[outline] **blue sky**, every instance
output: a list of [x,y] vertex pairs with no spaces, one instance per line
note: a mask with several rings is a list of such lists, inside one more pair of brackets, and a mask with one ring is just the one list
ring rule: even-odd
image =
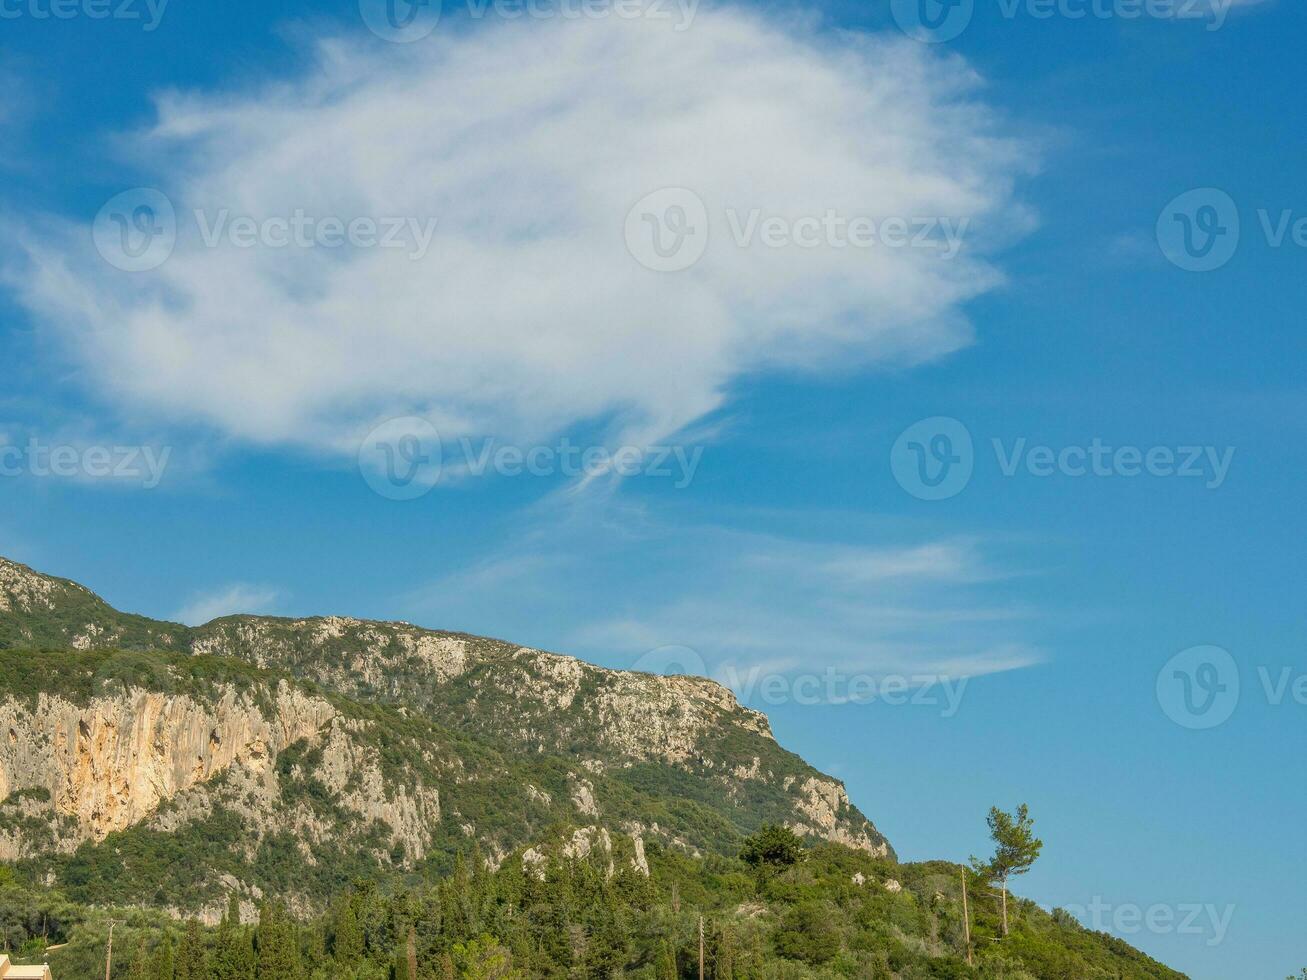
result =
[[[88,583],[121,608],[194,621],[233,611],[354,614],[497,635],[619,666],[700,665],[769,713],[781,742],[836,775],[907,860],[981,853],[987,807],[1029,802],[1047,847],[1019,891],[1081,915],[1198,978],[1280,977],[1307,964],[1297,857],[1304,806],[1304,626],[1301,559],[1307,225],[1301,4],[962,3],[939,35],[922,35],[910,3],[700,6],[568,17],[555,5],[421,8],[404,44],[391,41],[379,7],[340,3],[130,5],[102,20],[89,0],[50,18],[48,0],[0,3],[0,447],[0,553]],[[335,246],[318,237],[329,219],[369,219]],[[275,237],[297,212],[314,225],[305,243]],[[874,218],[877,241],[859,241],[850,220]]]

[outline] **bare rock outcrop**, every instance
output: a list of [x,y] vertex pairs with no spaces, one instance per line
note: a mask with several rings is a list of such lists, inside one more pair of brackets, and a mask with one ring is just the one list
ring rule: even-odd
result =
[[[285,745],[317,733],[336,713],[328,702],[280,685],[267,710],[230,689],[212,704],[184,696],[130,688],[121,695],[97,697],[82,706],[60,696],[41,693],[31,705],[9,698],[0,702],[0,798],[22,791],[44,791],[56,816],[72,830],[64,845],[96,840],[136,824],[154,811],[160,803],[237,765],[255,770],[268,767]],[[21,838],[0,834],[0,859],[20,858]]]

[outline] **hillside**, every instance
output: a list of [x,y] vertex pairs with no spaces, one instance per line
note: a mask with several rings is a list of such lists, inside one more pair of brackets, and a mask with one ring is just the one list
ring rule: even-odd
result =
[[[656,980],[698,976],[698,918],[703,915],[706,977],[721,978],[947,977],[1172,980],[1180,976],[1112,937],[1085,931],[1068,916],[1013,898],[1011,936],[999,940],[995,897],[979,879],[943,861],[905,865],[835,781],[778,746],[764,717],[709,680],[606,670],[564,656],[479,637],[335,617],[300,619],[236,616],[193,628],[118,612],[82,586],[0,559],[0,921],[5,945],[27,962],[47,955],[60,980],[101,976],[109,920],[116,920],[114,975],[139,980],[260,980],[630,976]],[[802,856],[785,866],[749,866],[739,856],[747,836],[770,824],[791,828]],[[968,965],[961,919],[961,880],[971,889],[974,965]]]
[[7,885],[0,866],[0,910],[20,910],[28,928],[9,933],[30,961],[53,939],[47,957],[59,979],[101,977],[109,918],[116,919],[114,975],[152,980],[254,980],[429,978],[633,978],[669,980],[698,977],[700,916],[703,923],[705,976],[718,980],[825,980],[846,977],[893,980],[940,978],[999,980],[1185,980],[1114,937],[1081,929],[1069,915],[1021,901],[1012,902],[1012,932],[1000,940],[995,895],[968,875],[973,966],[967,963],[961,899],[963,868],[943,862],[900,864],[840,845],[820,844],[788,867],[754,868],[738,859],[711,855],[698,859],[651,841],[640,870],[617,857],[623,842],[591,829],[575,829],[514,854],[492,873],[473,858],[439,880],[389,892],[362,880],[342,889],[324,915],[286,921],[274,902],[261,908],[257,928],[229,918],[216,928],[175,922],[153,909],[86,906],[56,891]]
[[[251,902],[267,888],[287,895],[295,907],[314,908],[352,873],[413,875],[449,867],[454,855],[474,843],[495,862],[554,823],[600,824],[641,843],[655,838],[690,853],[731,853],[742,836],[770,820],[812,837],[889,856],[888,843],[848,800],[842,786],[776,744],[764,716],[741,707],[729,691],[705,679],[613,672],[569,658],[489,639],[339,618],[292,620],[232,616],[196,629],[119,613],[82,586],[0,560],[0,728],[10,735],[0,742],[0,854],[93,900],[97,872],[119,869],[124,851],[138,853],[128,896],[216,919],[235,880]],[[208,855],[192,876],[167,875],[163,856],[186,839]]]

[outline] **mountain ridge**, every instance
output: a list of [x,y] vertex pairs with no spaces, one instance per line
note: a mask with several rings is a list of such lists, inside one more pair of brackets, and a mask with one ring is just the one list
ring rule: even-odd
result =
[[[195,628],[120,612],[84,586],[0,558],[0,900],[27,911],[16,935],[29,955],[54,953],[61,976],[99,976],[110,929],[118,923],[128,962],[113,961],[118,976],[195,977],[197,967],[171,969],[173,952],[253,977],[252,951],[275,943],[298,948],[302,961],[285,976],[414,976],[488,976],[461,956],[479,949],[517,976],[690,977],[703,927],[713,977],[991,977],[995,980],[1184,980],[1117,938],[1084,929],[1068,914],[1011,896],[1012,932],[1001,931],[996,895],[971,871],[944,861],[904,864],[835,780],[778,745],[764,715],[741,706],[731,691],[707,679],[617,671],[505,641],[347,617],[222,617]],[[782,824],[804,838],[790,868],[752,868],[741,844],[779,833]],[[971,918],[963,920],[963,881],[971,891]]]
[[[894,859],[888,841],[849,799],[843,785],[779,746],[764,715],[742,706],[728,689],[708,679],[613,670],[559,654],[467,634],[337,616],[303,618],[228,616],[194,628],[119,612],[84,585],[0,558],[0,733],[0,839],[0,857],[25,862],[29,872],[57,881],[86,879],[125,847],[148,856],[167,846],[164,836],[189,837],[233,814],[241,825],[227,847],[242,863],[214,854],[215,874],[185,890],[151,879],[164,904],[210,916],[231,880],[251,898],[278,884],[276,866],[293,853],[310,865],[342,861],[362,873],[412,875],[473,845],[497,863],[552,825],[590,825],[623,839],[632,859],[650,837],[690,853],[731,853],[741,837],[766,822],[783,823],[802,835]],[[297,897],[303,908],[313,908],[337,883],[325,881]]]

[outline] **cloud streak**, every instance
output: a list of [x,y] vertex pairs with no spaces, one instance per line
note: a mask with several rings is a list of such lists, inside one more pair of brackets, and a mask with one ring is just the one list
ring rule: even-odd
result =
[[221,617],[239,614],[264,614],[271,610],[280,596],[276,590],[261,586],[244,583],[234,583],[210,592],[196,595],[180,609],[173,614],[173,619],[189,626],[199,626]]
[[[1038,641],[1041,626],[1037,612],[1013,600],[1005,584],[1011,576],[997,568],[982,541],[945,539],[919,544],[888,542],[857,544],[744,531],[710,524],[672,521],[636,507],[590,501],[536,515],[529,528],[514,531],[510,545],[487,554],[477,565],[448,574],[405,600],[413,619],[478,632],[485,623],[554,641],[563,650],[623,666],[662,648],[690,648],[714,676],[763,668],[779,672],[832,668],[876,674],[941,674],[959,678],[1027,667],[1044,660]],[[627,597],[595,608],[585,597],[615,593]]]

